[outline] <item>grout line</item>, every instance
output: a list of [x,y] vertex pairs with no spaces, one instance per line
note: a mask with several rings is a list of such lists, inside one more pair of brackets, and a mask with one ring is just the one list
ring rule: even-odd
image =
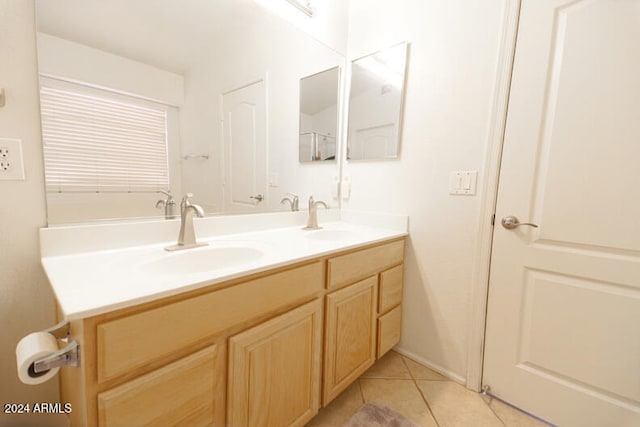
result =
[[381,378],[375,377],[377,378],[372,377],[368,377],[366,378],[358,378],[361,380],[365,380],[388,381],[416,381],[411,378],[399,378],[393,377]]
[[405,366],[405,367],[409,373],[411,378],[415,381],[416,379],[413,373],[409,367],[404,356],[400,354],[400,357],[402,361]]
[[[420,388],[417,383],[417,380],[413,380],[414,386],[415,386],[426,405],[428,410],[430,413],[437,427],[440,427],[440,424],[426,397],[423,392]],[[424,381],[429,381],[427,380],[421,380]]]
[[[558,427],[532,414],[527,412],[512,404],[500,398],[493,395],[487,393],[486,396],[492,401],[496,401],[505,406],[511,409],[511,410],[532,421],[537,422],[550,427]],[[500,418],[500,417],[494,410],[493,412]],[[506,422],[503,423],[506,425]]]
[[506,423],[492,407],[489,403],[493,401],[493,397],[489,395],[484,395],[488,398],[488,402],[482,397],[482,393],[479,393],[482,401],[492,412],[496,417],[503,425],[503,426],[508,427]]
[[362,388],[361,381],[360,383],[360,378],[357,379],[358,387],[362,401],[363,404],[366,404],[367,402],[364,396],[364,394]]
[[404,356],[400,355],[402,361],[409,372],[414,385],[425,404],[435,423],[437,427],[441,427],[430,405],[422,391],[418,385],[417,381],[407,363]]
[[[451,381],[458,382],[431,368],[415,360],[408,356],[399,353],[400,354],[411,376],[415,380],[438,381]],[[442,378],[416,378],[413,374],[407,363],[407,359],[412,361],[412,362],[421,366],[427,369],[440,376]]]

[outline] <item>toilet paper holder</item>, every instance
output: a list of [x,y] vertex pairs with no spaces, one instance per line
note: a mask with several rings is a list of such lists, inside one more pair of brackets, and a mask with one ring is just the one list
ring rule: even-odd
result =
[[45,372],[56,367],[69,366],[80,367],[80,351],[78,342],[74,340],[69,341],[70,335],[70,325],[68,321],[63,321],[52,327],[43,331],[51,334],[57,339],[68,343],[65,347],[56,352],[33,362],[33,369],[36,374]]

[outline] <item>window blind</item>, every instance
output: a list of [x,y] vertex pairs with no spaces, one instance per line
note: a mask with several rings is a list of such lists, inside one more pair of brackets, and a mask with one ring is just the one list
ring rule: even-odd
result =
[[130,101],[123,101],[121,96],[111,98],[90,92],[41,84],[41,108],[46,184],[47,192],[155,192],[169,187],[169,178],[167,154],[167,115],[166,108],[143,105],[134,98]]

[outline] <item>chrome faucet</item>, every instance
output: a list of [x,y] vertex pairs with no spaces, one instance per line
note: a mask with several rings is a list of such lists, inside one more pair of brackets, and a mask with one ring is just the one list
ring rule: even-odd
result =
[[287,197],[283,198],[280,203],[283,204],[287,201],[290,205],[291,209],[292,212],[299,211],[299,198],[297,195],[290,193],[285,193],[289,196],[291,196],[291,198]]
[[309,214],[307,224],[303,229],[306,230],[314,230],[322,228],[318,226],[317,211],[317,206],[322,205],[327,209],[330,207],[323,201],[314,201],[313,196],[310,196],[309,201]]
[[167,196],[167,198],[158,200],[156,204],[156,208],[164,208],[165,212],[165,219],[172,219],[176,218],[175,210],[176,204],[175,200],[172,194],[168,191],[160,190],[159,192]]
[[191,193],[187,193],[182,199],[180,207],[181,207],[181,225],[177,244],[164,248],[168,251],[182,250],[207,245],[207,243],[197,243],[196,241],[193,223],[193,212],[200,218],[204,217],[204,211],[201,206],[191,203],[189,199],[194,195]]

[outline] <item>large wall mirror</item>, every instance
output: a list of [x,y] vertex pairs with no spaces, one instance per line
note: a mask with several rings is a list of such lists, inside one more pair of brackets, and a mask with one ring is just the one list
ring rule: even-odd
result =
[[338,128],[340,68],[335,67],[303,78],[300,82],[300,113],[299,158],[300,162],[325,161],[336,161]]
[[408,49],[408,43],[403,43],[352,61],[349,104],[347,160],[393,159],[399,157],[404,89]]
[[[41,89],[48,224],[75,223],[95,220],[164,217],[163,201],[169,200],[161,191],[169,191],[179,204],[181,195],[194,192],[193,201],[203,206],[208,214],[227,214],[286,210],[279,202],[287,192],[331,201],[331,181],[339,172],[338,165],[329,161],[323,168],[301,168],[299,162],[299,118],[298,99],[300,79],[330,69],[337,70],[346,63],[343,54],[272,13],[253,0],[109,0],[36,0],[38,55]],[[325,132],[336,138],[338,129]]]

